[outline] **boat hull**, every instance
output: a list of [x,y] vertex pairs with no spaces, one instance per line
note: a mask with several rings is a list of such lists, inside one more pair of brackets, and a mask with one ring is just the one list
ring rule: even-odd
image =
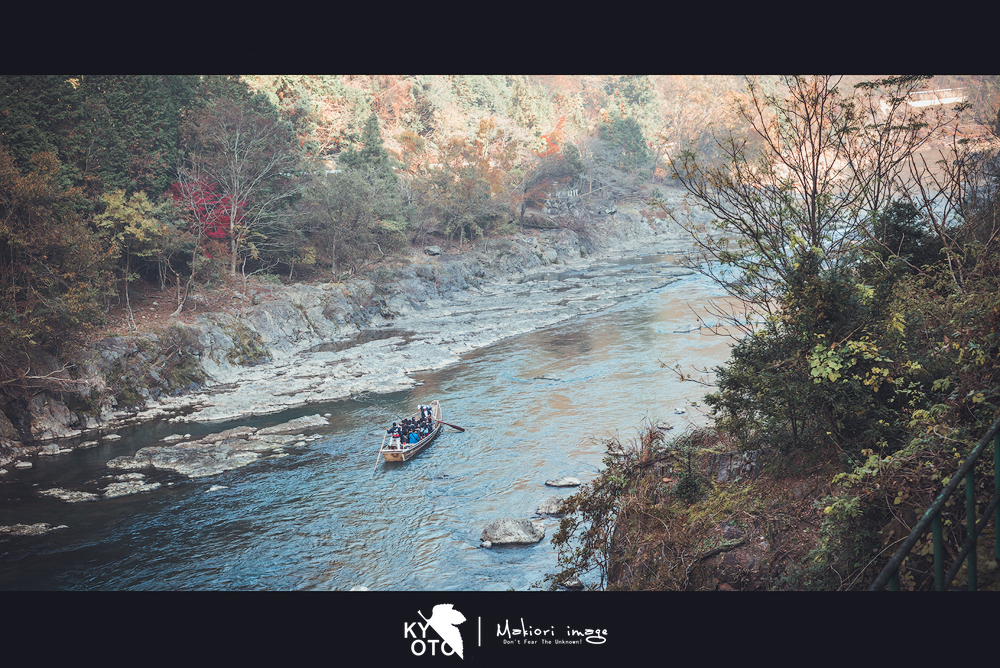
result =
[[382,454],[386,462],[400,462],[409,460],[421,451],[425,447],[429,445],[440,433],[442,427],[439,425],[426,436],[415,444],[410,444],[397,450],[386,448],[382,449]]
[[[439,421],[429,434],[414,444],[403,444],[398,448],[382,445],[380,452],[386,462],[402,462],[407,461],[415,456],[434,441],[444,427]],[[439,402],[435,400],[429,403],[433,409],[433,413],[435,420],[440,420],[441,416],[441,410]]]

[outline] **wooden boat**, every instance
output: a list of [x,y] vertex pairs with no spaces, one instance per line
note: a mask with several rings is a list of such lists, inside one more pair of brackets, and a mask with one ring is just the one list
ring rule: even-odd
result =
[[[439,401],[435,400],[428,404],[432,410],[432,415],[435,421],[432,429],[428,434],[415,443],[401,443],[396,449],[390,445],[388,433],[384,436],[379,452],[387,462],[399,462],[409,460],[436,439],[444,425],[440,422],[441,416],[441,409]],[[420,414],[419,410],[409,418],[420,419]]]

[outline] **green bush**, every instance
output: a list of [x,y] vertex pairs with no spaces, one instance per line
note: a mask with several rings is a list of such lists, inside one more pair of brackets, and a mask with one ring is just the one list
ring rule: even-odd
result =
[[702,487],[699,476],[695,473],[690,471],[684,471],[679,476],[674,491],[677,496],[690,504],[695,502],[701,497],[702,491]]
[[276,285],[283,285],[282,279],[279,275],[270,273],[262,273],[257,276],[261,282]]
[[[819,530],[819,541],[817,547],[810,551],[804,560],[780,577],[775,585],[775,589],[810,590],[831,590],[864,589],[877,575],[885,559],[874,558],[884,549],[882,528],[893,517],[884,505],[862,503],[857,496],[825,498],[819,505],[829,509]],[[885,557],[892,554],[890,549]]]

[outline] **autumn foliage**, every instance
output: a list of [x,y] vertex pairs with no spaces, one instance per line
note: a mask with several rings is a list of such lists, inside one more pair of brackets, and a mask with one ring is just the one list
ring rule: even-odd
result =
[[543,134],[542,137],[546,144],[544,148],[535,153],[540,158],[553,158],[559,155],[565,139],[564,125],[566,118],[565,114],[558,119],[554,128],[551,132]]
[[[188,183],[175,182],[168,191],[174,201],[190,206],[195,221],[202,226],[202,230],[207,237],[219,240],[227,238],[231,231],[234,222],[231,218],[231,198],[218,193],[214,184],[207,179]],[[236,225],[242,221],[246,203],[241,201],[237,203]]]

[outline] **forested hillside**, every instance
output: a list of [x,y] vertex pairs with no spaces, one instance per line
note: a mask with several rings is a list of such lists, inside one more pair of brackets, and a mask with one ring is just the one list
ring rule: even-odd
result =
[[335,280],[338,275],[365,273],[406,253],[411,245],[434,243],[457,248],[516,230],[553,191],[575,188],[585,197],[613,200],[636,197],[644,181],[665,175],[669,151],[680,143],[701,140],[709,120],[723,121],[725,93],[738,87],[736,78],[616,76],[174,76],[8,75],[0,78],[0,345],[0,394],[19,398],[46,384],[37,368],[39,356],[63,357],[114,312],[136,329],[131,296],[145,284],[167,293],[180,314],[192,290],[256,274],[270,278]]

